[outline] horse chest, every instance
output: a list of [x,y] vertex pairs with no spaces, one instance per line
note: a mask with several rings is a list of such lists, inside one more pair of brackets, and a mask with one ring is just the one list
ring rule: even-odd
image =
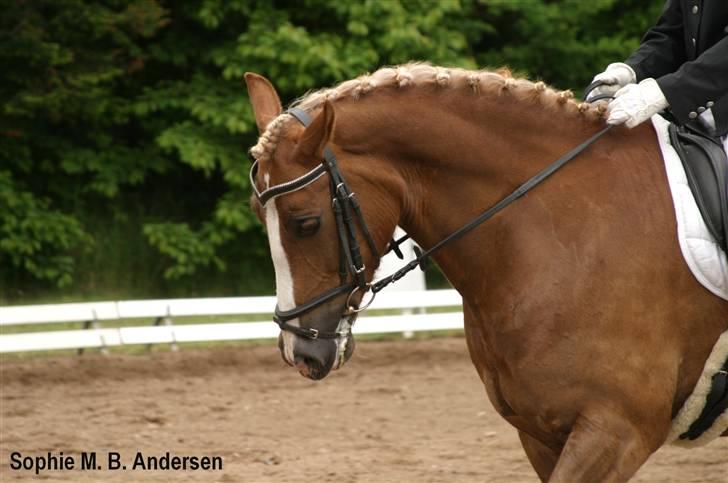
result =
[[564,443],[576,414],[571,411],[560,411],[549,410],[549,405],[542,399],[526,391],[512,388],[519,385],[498,376],[497,370],[492,372],[486,369],[481,376],[489,399],[497,412],[513,426],[517,429],[530,435],[546,444],[554,445]]
[[570,408],[562,408],[558,399],[552,398],[547,391],[543,391],[542,382],[526,367],[518,367],[508,363],[501,352],[496,350],[497,343],[484,336],[480,328],[466,323],[466,334],[472,361],[484,385],[488,397],[495,410],[514,427],[535,437],[544,442],[553,443],[563,440],[568,432],[573,413]]

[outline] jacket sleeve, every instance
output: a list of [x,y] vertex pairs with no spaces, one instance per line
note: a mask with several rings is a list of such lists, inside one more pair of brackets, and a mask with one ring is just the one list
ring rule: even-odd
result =
[[637,50],[624,62],[634,69],[638,82],[648,77],[657,78],[674,71],[687,60],[684,41],[683,14],[679,0],[668,0],[656,25],[646,32]]
[[714,107],[708,103],[717,101],[728,93],[728,35],[702,53],[697,59],[684,63],[676,72],[657,77],[657,82],[667,99],[673,114],[681,122],[687,122],[690,118],[690,113],[698,111],[702,107],[707,108]]

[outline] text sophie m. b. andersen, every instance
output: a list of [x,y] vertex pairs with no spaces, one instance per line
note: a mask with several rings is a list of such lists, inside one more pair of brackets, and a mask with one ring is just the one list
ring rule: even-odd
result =
[[188,455],[180,456],[165,452],[164,454],[148,456],[139,451],[135,453],[133,458],[127,459],[117,452],[98,453],[94,451],[82,452],[78,455],[67,455],[62,452],[56,453],[48,452],[44,455],[32,456],[25,456],[17,451],[10,454],[10,466],[11,470],[28,471],[34,471],[36,475],[45,471],[94,470],[122,471],[126,470],[141,471],[214,471],[223,469],[223,461],[221,456],[204,456]]

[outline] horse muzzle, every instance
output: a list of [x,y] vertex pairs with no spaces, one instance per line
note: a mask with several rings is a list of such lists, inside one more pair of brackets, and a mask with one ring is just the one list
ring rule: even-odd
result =
[[313,380],[320,380],[327,376],[336,364],[338,350],[336,340],[328,339],[322,339],[312,340],[296,337],[293,352],[293,364],[303,376]]
[[281,356],[288,365],[295,367],[302,376],[315,380],[319,380],[327,376],[331,371],[340,369],[353,355],[355,347],[355,341],[352,333],[348,334],[336,339],[322,339],[312,340],[295,336],[293,342],[293,350],[287,353],[281,333],[278,344]]

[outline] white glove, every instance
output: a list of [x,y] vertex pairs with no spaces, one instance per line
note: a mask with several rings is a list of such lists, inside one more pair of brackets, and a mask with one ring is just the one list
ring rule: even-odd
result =
[[609,103],[608,110],[608,117],[607,122],[612,125],[616,125],[625,123],[628,128],[632,128],[649,119],[654,115],[668,107],[668,102],[656,81],[652,78],[646,78],[638,84],[630,84],[617,91],[615,95],[615,99]]
[[594,97],[600,95],[606,95],[613,96],[621,88],[625,86],[636,82],[636,75],[633,69],[628,65],[624,63],[613,63],[608,65],[605,71],[595,76],[592,82],[599,81],[603,82],[607,85],[602,85],[592,90],[588,95],[586,99],[588,103]]

